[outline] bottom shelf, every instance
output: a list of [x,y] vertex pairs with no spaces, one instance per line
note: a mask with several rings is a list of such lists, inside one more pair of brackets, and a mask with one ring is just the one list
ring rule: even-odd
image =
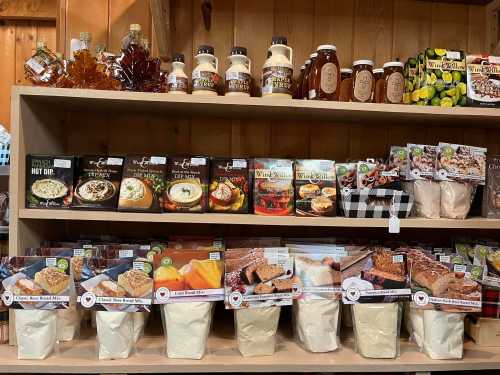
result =
[[201,360],[188,360],[170,359],[164,356],[164,342],[162,337],[143,337],[139,343],[137,352],[128,359],[108,361],[98,361],[96,351],[97,346],[95,338],[88,338],[60,344],[57,353],[45,360],[36,361],[28,360],[17,360],[17,351],[15,347],[0,344],[0,373],[7,373],[194,373],[225,372],[389,372],[489,370],[500,369],[500,348],[477,347],[473,342],[466,343],[464,360],[432,360],[417,351],[415,346],[405,339],[401,339],[401,356],[393,360],[369,359],[363,358],[354,352],[353,338],[344,340],[342,348],[333,353],[317,354],[309,353],[303,350],[289,338],[280,339],[275,356],[245,358],[240,355],[237,349],[235,339],[228,336],[213,336],[209,337],[208,354]]

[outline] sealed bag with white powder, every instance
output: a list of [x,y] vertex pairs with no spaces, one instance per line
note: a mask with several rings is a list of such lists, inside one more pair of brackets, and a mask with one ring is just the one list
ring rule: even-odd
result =
[[240,309],[235,311],[236,334],[238,347],[241,354],[246,357],[271,355],[275,354],[276,338],[281,306],[271,306],[271,307]]
[[208,335],[210,330],[212,310],[214,302],[184,302],[180,303],[165,304],[161,306],[164,316],[166,332],[166,353],[169,358],[201,359],[206,352]]
[[416,216],[433,219],[440,218],[441,193],[440,184],[431,180],[425,180],[415,180],[413,183],[413,188]]
[[338,300],[325,300],[295,300],[293,305],[294,323],[294,330],[298,343],[306,350],[312,352],[328,352],[336,350],[339,346],[338,327],[340,303]]
[[400,311],[399,303],[367,303],[352,305],[355,340],[356,351],[363,356],[369,358],[394,358],[398,356],[399,350],[399,331],[401,314]]
[[470,211],[474,191],[474,187],[468,183],[449,181],[441,181],[439,184],[441,193],[440,216],[444,218],[457,219],[465,219]]
[[132,313],[123,312],[97,311],[96,316],[98,351],[99,359],[119,359],[128,358],[132,352],[134,347],[134,318]]
[[76,304],[70,303],[69,308],[61,310],[57,310],[57,339],[60,341],[70,341],[74,339],[79,335],[82,317],[82,310],[77,309]]
[[54,352],[57,341],[57,312],[53,310],[16,310],[15,317],[16,334],[18,351],[18,359],[44,359]]

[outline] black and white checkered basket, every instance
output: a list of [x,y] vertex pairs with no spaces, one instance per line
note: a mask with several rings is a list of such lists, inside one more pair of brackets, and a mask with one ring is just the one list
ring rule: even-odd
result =
[[341,206],[344,216],[350,218],[389,218],[392,213],[399,218],[407,218],[410,214],[414,200],[413,195],[398,190],[386,189],[343,189],[341,192]]

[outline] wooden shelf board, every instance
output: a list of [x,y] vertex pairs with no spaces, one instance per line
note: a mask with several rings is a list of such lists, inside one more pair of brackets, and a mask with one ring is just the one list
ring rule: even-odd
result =
[[39,102],[48,103],[52,108],[85,110],[107,111],[111,110],[126,111],[133,110],[166,112],[179,115],[210,116],[237,118],[260,117],[285,119],[286,118],[329,121],[339,123],[401,123],[418,125],[455,126],[469,126],[473,123],[480,123],[482,127],[500,127],[500,111],[493,108],[469,108],[465,107],[447,108],[428,106],[394,105],[384,104],[294,100],[290,99],[272,99],[218,96],[176,95],[132,92],[77,89],[66,89],[23,86],[13,86],[13,96],[19,95]]
[[[111,221],[120,222],[141,222],[206,224],[235,225],[305,226],[316,227],[322,226],[331,227],[366,227],[381,228],[388,227],[388,219],[353,218],[335,217],[329,218],[325,217],[263,216],[248,214],[226,214],[206,213],[202,214],[178,213],[153,214],[149,213],[136,213],[93,211],[67,210],[19,209],[19,218],[24,219],[59,220]],[[500,229],[500,220],[481,218],[477,217],[464,220],[412,218],[401,220],[401,227],[405,228],[482,229]]]
[[342,348],[335,352],[322,354],[305,352],[290,338],[279,341],[275,355],[249,358],[243,357],[239,354],[234,337],[209,337],[208,354],[201,360],[170,359],[164,356],[164,341],[161,336],[141,338],[137,352],[127,359],[109,361],[97,359],[95,338],[74,341],[60,344],[58,353],[44,360],[17,360],[17,348],[6,345],[0,345],[0,373],[176,373],[246,372],[386,372],[482,370],[500,369],[500,348],[479,347],[471,342],[465,344],[465,354],[463,360],[432,360],[416,350],[416,346],[405,339],[401,339],[401,356],[396,359],[366,359],[354,352],[352,339],[342,343]]

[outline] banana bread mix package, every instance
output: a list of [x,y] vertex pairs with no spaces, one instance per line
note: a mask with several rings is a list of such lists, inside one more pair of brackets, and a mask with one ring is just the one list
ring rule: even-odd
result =
[[467,97],[469,106],[486,107],[500,107],[500,56],[482,55],[467,55],[466,59],[467,69]]

